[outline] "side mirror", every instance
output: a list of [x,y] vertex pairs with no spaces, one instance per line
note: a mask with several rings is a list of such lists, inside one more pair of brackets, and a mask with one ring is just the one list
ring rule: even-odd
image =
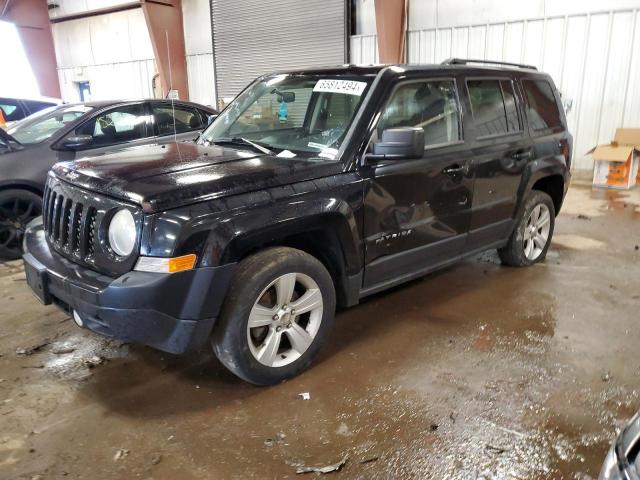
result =
[[373,144],[373,152],[365,157],[372,160],[391,160],[412,159],[423,158],[425,145],[424,130],[419,127],[403,127],[383,130],[381,141]]
[[77,135],[68,137],[63,141],[62,145],[65,149],[72,150],[79,150],[90,146],[93,141],[93,137],[90,135]]
[[210,114],[212,115],[208,115],[207,120],[207,125],[211,125],[216,118],[217,118],[218,114]]

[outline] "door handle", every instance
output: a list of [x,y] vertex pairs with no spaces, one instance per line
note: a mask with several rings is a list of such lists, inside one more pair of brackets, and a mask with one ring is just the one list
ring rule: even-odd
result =
[[441,173],[452,176],[459,174],[465,171],[465,167],[457,164],[455,164],[450,166],[443,169]]
[[532,151],[530,150],[526,150],[528,151],[524,151],[513,153],[511,156],[511,158],[518,161],[531,159],[532,155]]

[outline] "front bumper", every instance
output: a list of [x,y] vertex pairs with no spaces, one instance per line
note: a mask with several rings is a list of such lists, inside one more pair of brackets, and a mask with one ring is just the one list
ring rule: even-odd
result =
[[23,259],[28,284],[38,298],[46,305],[55,304],[71,315],[74,310],[81,316],[85,327],[97,333],[126,341],[145,344],[166,352],[179,353],[198,349],[206,343],[225,296],[235,268],[235,264],[203,268],[172,274],[141,272],[132,271],[115,278],[110,277],[80,266],[50,250],[41,221],[37,220],[30,224],[25,234]]

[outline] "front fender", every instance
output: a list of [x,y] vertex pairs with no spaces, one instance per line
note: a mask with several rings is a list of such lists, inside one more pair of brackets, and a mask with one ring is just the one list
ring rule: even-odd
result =
[[362,269],[363,254],[362,249],[362,180],[354,173],[345,173],[340,175],[204,202],[148,216],[145,220],[141,249],[141,255],[168,257],[189,253],[197,253],[199,266],[214,266],[238,261],[251,250],[265,244],[275,244],[289,236],[317,231],[323,231],[337,236],[343,255],[347,274],[356,273]]

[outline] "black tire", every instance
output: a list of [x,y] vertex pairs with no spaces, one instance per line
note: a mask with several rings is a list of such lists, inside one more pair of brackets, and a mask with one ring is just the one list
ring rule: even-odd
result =
[[0,191],[0,259],[7,260],[12,260],[19,259],[22,254],[22,242],[26,225],[32,220],[42,214],[42,197],[30,191],[19,189],[9,189]]
[[[506,246],[498,250],[498,253],[502,263],[506,265],[520,267],[527,266],[544,261],[553,235],[555,223],[555,209],[554,204],[550,196],[542,191],[532,190],[526,198],[515,228]],[[533,210],[539,205],[545,205],[550,214],[549,225],[549,231],[546,243],[538,256],[534,259],[527,258],[525,251],[525,232],[528,227],[528,223]]]
[[[271,385],[279,383],[298,374],[308,367],[319,351],[329,332],[334,319],[336,300],[334,285],[330,274],[321,262],[303,251],[284,247],[273,247],[261,251],[242,260],[227,293],[220,316],[214,328],[211,341],[213,350],[218,359],[233,373],[245,381],[258,385]],[[291,273],[297,273],[311,278],[317,286],[322,296],[322,312],[316,313],[316,318],[321,320],[316,334],[308,348],[297,359],[286,365],[280,366],[268,366],[258,361],[249,344],[248,326],[249,316],[256,301],[271,292],[267,287],[282,276]],[[265,338],[275,329],[274,323],[269,326],[261,327],[266,329]],[[288,338],[287,331],[282,331],[281,338]],[[278,354],[276,358],[280,357],[286,360],[286,356]],[[303,314],[297,317],[304,323]],[[296,291],[302,286],[296,282]]]

